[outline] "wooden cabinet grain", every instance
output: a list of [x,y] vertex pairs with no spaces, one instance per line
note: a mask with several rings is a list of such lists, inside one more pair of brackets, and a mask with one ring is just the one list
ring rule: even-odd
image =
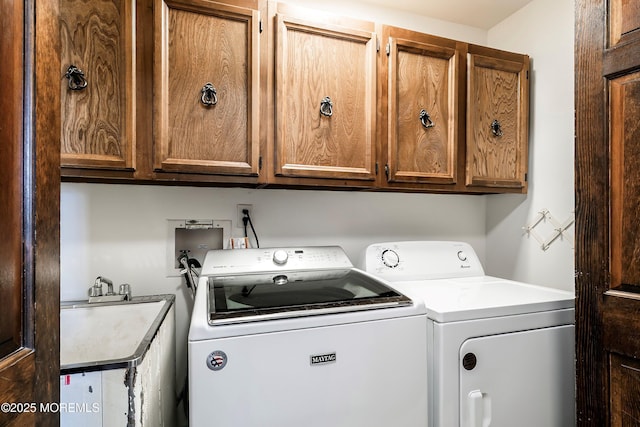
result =
[[[356,185],[373,185],[375,179],[376,59],[377,40],[373,23],[351,21],[346,25],[340,25],[329,20],[313,20],[288,8],[283,14],[281,9],[274,17],[275,33],[275,143],[271,183],[292,182],[280,178],[309,178],[324,179],[326,185],[341,185],[339,180],[357,180]],[[323,182],[315,181],[314,186]]]
[[134,0],[104,0],[100,1],[76,0],[62,0],[60,4],[61,76],[66,76],[61,85],[61,163],[62,167],[132,170],[135,166],[135,91],[134,4]]
[[[72,90],[65,79],[62,86],[62,177],[71,180],[258,186],[396,190],[469,193],[526,191],[528,112],[528,57],[389,26],[301,8],[271,0],[101,0],[61,0],[62,74],[72,74],[67,67],[74,65],[83,71],[89,85],[81,90]],[[72,87],[82,81],[72,78]]]
[[258,10],[205,1],[183,1],[165,0],[158,3],[155,11],[154,114],[154,169],[159,171],[194,172],[229,175],[258,175],[259,159],[260,62],[259,47],[260,16]]
[[385,81],[381,81],[383,103],[388,119],[380,126],[381,144],[381,160],[385,165],[386,176],[381,178],[380,185],[389,188],[430,191],[449,191],[474,193],[523,192],[527,191],[528,127],[528,80],[529,60],[528,56],[478,46],[393,27],[383,26],[383,38],[387,47],[387,56],[380,61]]
[[470,45],[468,56],[467,149],[466,184],[472,186],[479,186],[489,189],[513,189],[525,192],[527,188],[528,136],[528,119],[529,87],[528,82],[529,56],[510,53],[482,47]]
[[460,52],[458,42],[403,29],[385,26],[383,30],[383,39],[386,46],[386,56],[381,63],[386,77],[382,87],[386,104],[387,121],[381,127],[381,163],[385,165],[386,186],[413,184],[455,184],[457,180],[457,166],[459,138],[458,123],[460,106],[459,88],[464,77],[460,69],[460,58],[464,58],[464,52]]

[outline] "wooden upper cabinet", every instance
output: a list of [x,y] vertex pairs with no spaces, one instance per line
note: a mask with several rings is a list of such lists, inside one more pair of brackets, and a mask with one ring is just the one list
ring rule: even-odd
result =
[[256,176],[259,172],[260,64],[260,10],[201,0],[181,1],[157,0],[155,11],[154,108],[154,168],[159,171],[188,172],[210,174]]
[[528,156],[528,117],[529,87],[528,80],[529,56],[510,53],[482,47],[469,45],[468,60],[467,119],[467,149],[466,184],[492,189],[516,189],[525,193],[528,185],[526,180]]
[[275,113],[275,159],[274,170],[276,177],[342,179],[375,182],[376,80],[376,65],[377,41],[373,23],[364,23],[345,26],[300,15],[278,13],[275,18],[276,30],[275,90],[276,94]]
[[[385,189],[470,193],[527,192],[528,115],[528,57],[399,28],[313,10],[271,0],[99,0],[60,0],[62,145],[62,178],[126,182],[166,182]],[[618,0],[612,1],[612,40],[620,43],[637,33],[635,21],[616,10]],[[622,45],[611,50],[628,52]]]
[[460,54],[456,47],[456,42],[406,30],[385,27],[386,52],[388,57],[387,108],[388,119],[387,124],[386,147],[383,151],[387,181],[391,183],[425,183],[454,184],[456,180],[457,146],[458,142],[457,120],[459,107],[458,96]]
[[61,165],[76,168],[134,169],[135,115],[134,100],[135,96],[134,0],[104,0],[99,2],[78,0],[61,0],[59,21],[61,44]]

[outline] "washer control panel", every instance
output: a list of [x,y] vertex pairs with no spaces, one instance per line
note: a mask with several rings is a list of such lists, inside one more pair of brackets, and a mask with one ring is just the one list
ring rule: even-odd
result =
[[207,253],[202,270],[201,275],[212,276],[258,273],[280,271],[288,271],[340,269],[352,268],[353,266],[343,249],[337,246],[319,246],[317,247],[299,247],[265,248],[222,250],[212,250]]
[[465,242],[445,241],[406,241],[404,242],[389,242],[372,244],[367,248],[365,256],[365,265],[364,269],[368,272],[390,281],[418,280],[427,279],[479,276],[484,275],[484,270],[473,248]]

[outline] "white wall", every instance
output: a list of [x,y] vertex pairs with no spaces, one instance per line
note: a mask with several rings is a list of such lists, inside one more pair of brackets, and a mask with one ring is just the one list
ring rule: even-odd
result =
[[[495,275],[568,290],[574,290],[574,277],[573,226],[569,229],[567,238],[553,243],[548,250],[542,251],[537,240],[523,233],[522,227],[530,223],[544,207],[561,224],[574,214],[574,72],[573,60],[574,38],[574,0],[535,0],[489,31],[488,44],[493,47],[531,55],[531,65],[529,191],[528,196],[508,195],[487,196],[487,248],[486,269]],[[543,238],[553,235],[554,227],[549,221],[533,229]]]
[[378,5],[354,0],[283,0],[284,2],[311,9],[347,16],[366,21],[370,21],[427,33],[433,35],[484,45],[487,41],[487,32],[482,29],[440,20],[403,11],[382,7]]

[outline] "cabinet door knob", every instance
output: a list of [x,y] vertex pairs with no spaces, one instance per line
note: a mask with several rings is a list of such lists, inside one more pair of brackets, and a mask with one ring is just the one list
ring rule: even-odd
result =
[[430,116],[426,110],[422,109],[420,112],[419,117],[421,123],[423,127],[427,128],[427,129],[435,126],[435,123],[431,120]]
[[70,65],[65,73],[64,77],[68,79],[68,85],[71,90],[82,90],[86,88],[87,84],[87,80],[86,80],[83,72],[78,68],[74,65]]
[[327,96],[321,101],[320,106],[320,114],[327,117],[331,117],[333,113],[333,104],[330,98],[330,97]]
[[212,83],[208,82],[203,87],[201,91],[202,95],[201,96],[201,103],[208,107],[216,105],[218,101],[217,92],[215,88]]
[[499,137],[503,135],[500,122],[496,119],[495,118],[491,124],[491,129],[494,136]]

